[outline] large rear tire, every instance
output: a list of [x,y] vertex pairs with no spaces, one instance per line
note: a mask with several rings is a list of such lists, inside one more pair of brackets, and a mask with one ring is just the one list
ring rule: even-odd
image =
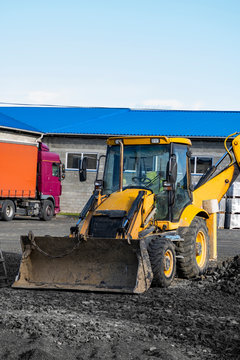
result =
[[2,213],[1,218],[6,221],[10,221],[14,218],[15,214],[15,206],[12,200],[6,200],[3,202],[2,209]]
[[40,215],[40,219],[46,221],[50,221],[54,215],[54,206],[52,201],[48,200],[44,200],[42,206],[41,214]]
[[175,249],[173,244],[170,240],[164,239],[159,238],[161,237],[156,237],[151,240],[148,250],[154,278],[153,279],[153,285],[160,287],[168,287],[172,282],[174,278],[176,270],[176,262]]
[[190,278],[201,275],[205,273],[208,267],[209,259],[209,236],[207,227],[204,219],[199,217],[195,217],[188,228],[179,228],[178,232],[180,236],[185,240],[179,243],[179,255],[183,256],[183,258],[179,258],[177,262],[177,270],[180,277],[186,278]]

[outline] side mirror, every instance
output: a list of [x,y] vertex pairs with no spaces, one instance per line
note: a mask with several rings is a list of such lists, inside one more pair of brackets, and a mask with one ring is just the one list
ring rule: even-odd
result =
[[168,173],[168,181],[172,184],[174,184],[176,182],[177,176],[177,166],[176,155],[174,154],[172,154],[169,160]]
[[103,188],[103,174],[101,174],[101,176],[102,178],[99,178],[100,169],[100,165],[101,161],[106,159],[106,155],[100,155],[99,159],[98,157],[97,168],[97,172],[95,182],[95,190],[101,190]]
[[79,161],[79,178],[80,182],[82,182],[86,181],[87,177],[87,157],[85,157]]

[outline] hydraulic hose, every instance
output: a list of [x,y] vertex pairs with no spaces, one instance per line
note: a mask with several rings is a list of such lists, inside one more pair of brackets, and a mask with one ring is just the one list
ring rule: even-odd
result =
[[227,147],[227,142],[229,138],[238,134],[240,133],[238,132],[234,132],[236,133],[231,134],[227,137],[226,138],[224,142],[224,145],[227,152],[230,158],[230,162],[229,166],[232,165],[233,161],[233,157],[228,148]]

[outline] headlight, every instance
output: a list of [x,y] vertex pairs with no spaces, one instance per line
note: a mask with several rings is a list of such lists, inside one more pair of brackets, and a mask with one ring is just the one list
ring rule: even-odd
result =
[[154,144],[160,143],[160,139],[158,138],[151,138],[151,143]]

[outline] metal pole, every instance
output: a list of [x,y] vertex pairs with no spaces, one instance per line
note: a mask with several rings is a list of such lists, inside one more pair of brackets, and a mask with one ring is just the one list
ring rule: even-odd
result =
[[120,156],[119,173],[119,191],[121,192],[123,189],[123,166],[124,150],[124,146],[122,140],[117,140],[116,143],[120,145]]

